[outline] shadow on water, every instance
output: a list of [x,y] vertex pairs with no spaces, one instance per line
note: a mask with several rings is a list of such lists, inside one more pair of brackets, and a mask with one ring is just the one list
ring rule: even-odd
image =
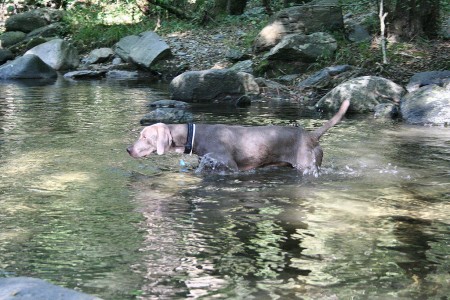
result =
[[[209,299],[445,299],[449,293],[449,238],[450,132],[444,128],[425,128],[376,121],[363,117],[350,117],[323,136],[321,143],[325,154],[320,178],[304,177],[292,168],[267,168],[227,175],[196,173],[197,157],[184,155],[155,156],[138,160],[131,159],[124,150],[135,138],[141,128],[137,125],[149,102],[167,97],[165,86],[152,86],[147,82],[67,81],[60,78],[52,85],[27,86],[2,82],[0,88],[0,277],[33,276],[108,299],[179,299],[197,297]],[[271,124],[300,125],[309,129],[319,127],[326,120],[310,110],[301,111],[298,104],[286,102],[275,104],[262,101],[248,108],[214,108],[195,104],[192,109],[197,122],[256,125]]]

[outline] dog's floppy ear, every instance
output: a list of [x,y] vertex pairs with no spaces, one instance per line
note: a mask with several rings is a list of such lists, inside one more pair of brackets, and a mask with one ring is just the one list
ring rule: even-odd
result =
[[158,123],[157,126],[157,139],[156,143],[157,153],[158,155],[162,155],[170,149],[172,142],[172,138],[171,133],[167,125],[166,125],[162,123]]

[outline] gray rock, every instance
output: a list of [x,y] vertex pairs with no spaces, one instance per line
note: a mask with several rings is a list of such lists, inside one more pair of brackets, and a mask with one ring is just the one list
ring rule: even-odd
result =
[[379,19],[377,13],[372,12],[365,14],[359,14],[355,16],[351,15],[346,15],[344,18],[344,23],[348,39],[353,42],[363,42],[371,40],[372,36],[370,34],[376,32],[379,28]]
[[348,39],[353,42],[362,42],[369,41],[371,40],[371,36],[368,30],[363,26],[362,25],[352,21],[348,21],[346,25]]
[[25,40],[26,36],[26,33],[19,31],[8,31],[10,32],[6,32],[0,35],[0,46],[4,48],[10,47],[11,46],[24,40]]
[[255,79],[255,80],[258,84],[261,87],[270,89],[275,90],[284,90],[288,88],[284,85],[275,81],[268,79],[260,77],[256,78]]
[[100,49],[95,49],[90,52],[88,56],[85,60],[84,62],[87,64],[92,64],[103,63],[109,61],[114,55],[114,51],[110,48],[98,48]]
[[243,72],[251,74],[253,74],[253,61],[251,60],[244,60],[246,61],[242,61],[238,62],[229,68],[231,70],[238,72]]
[[63,70],[75,68],[79,65],[79,58],[77,49],[68,42],[64,40],[60,39],[55,39],[48,42],[39,45],[27,51],[25,54],[33,54],[39,56],[43,61],[56,70]]
[[254,95],[259,94],[259,87],[251,74],[241,72],[237,72],[227,69],[211,69],[202,71],[189,71],[175,77],[171,82],[169,87],[169,91],[171,95],[171,99],[175,99],[190,102],[232,102],[244,95]]
[[132,36],[127,36],[123,38],[118,42],[114,45],[113,50],[122,60],[126,62],[130,62],[130,53],[132,49],[132,48],[137,42],[140,38],[141,37],[134,35],[130,35]]
[[299,83],[298,86],[301,89],[312,88],[316,88],[318,89],[327,87],[331,84],[332,80],[332,76],[335,76],[344,72],[351,70],[353,68],[349,65],[340,65],[338,66],[334,66],[325,68],[315,73],[311,76],[304,80]]
[[323,88],[329,85],[331,81],[331,77],[328,71],[324,70],[322,70],[313,74],[313,75],[302,81],[297,85],[301,90],[303,89],[310,88],[314,88],[318,89]]
[[6,21],[5,24],[6,31],[19,31],[23,32],[28,33],[38,28],[43,27],[50,23],[44,18],[42,16],[37,10],[32,10],[26,12],[10,16]]
[[27,39],[28,39],[39,36],[39,37],[43,37],[47,38],[52,37],[56,37],[60,36],[62,31],[63,31],[63,24],[58,22],[57,23],[53,23],[36,29],[27,34]]
[[6,49],[1,49],[0,47],[0,65],[1,65],[7,61],[13,59],[14,57],[14,55],[10,50]]
[[172,100],[159,100],[157,101],[151,102],[148,106],[152,108],[179,108],[186,109],[190,107],[190,104],[187,103],[182,101]]
[[332,30],[340,30],[344,28],[343,23],[342,10],[337,0],[317,0],[301,6],[296,6],[284,9],[274,15],[268,25],[263,28],[255,40],[254,45],[254,50],[258,52],[270,49],[277,44],[284,36],[297,33],[308,34],[321,31]]
[[320,99],[316,106],[318,108],[325,111],[337,111],[344,99],[349,99],[351,103],[348,111],[360,113],[369,112],[374,111],[377,105],[383,103],[399,103],[405,91],[401,86],[385,78],[374,76],[365,76],[352,79],[337,86]]
[[274,47],[270,51],[267,58],[271,60],[295,61],[310,62],[315,62],[320,57],[325,57],[333,55],[337,48],[337,42],[330,34],[322,32],[318,32],[309,35],[301,34],[293,34],[284,36],[282,40]]
[[78,71],[74,71],[66,73],[64,75],[65,78],[78,79],[90,79],[101,78],[105,77],[106,71],[104,70],[80,70]]
[[111,70],[106,73],[106,78],[111,79],[134,79],[139,78],[139,73],[136,71],[115,70],[114,70]]
[[115,45],[114,50],[124,61],[132,62],[141,67],[147,68],[147,69],[159,61],[172,56],[170,48],[162,38],[154,32],[148,31],[136,36],[129,36],[122,39]]
[[5,300],[27,300],[31,299],[40,300],[101,300],[100,298],[92,296],[79,292],[52,284],[40,279],[24,277],[17,277],[13,278],[0,278],[0,299]]
[[140,125],[149,125],[160,122],[167,123],[185,123],[193,121],[193,117],[192,113],[183,109],[177,108],[156,108],[156,109],[146,114],[140,121]]
[[416,90],[423,86],[430,85],[437,85],[442,87],[444,84],[446,79],[450,79],[450,69],[445,71],[436,71],[422,72],[414,74],[409,81],[406,87],[407,91],[411,93]]
[[302,75],[298,74],[287,74],[289,75],[284,75],[277,78],[277,82],[278,81],[281,83],[289,85],[293,85],[297,79]]
[[374,109],[374,118],[379,119],[393,119],[398,117],[399,115],[399,107],[397,104],[391,103],[382,103],[377,105],[376,105]]
[[402,100],[400,105],[402,117],[404,121],[410,124],[433,125],[450,125],[450,85],[443,87],[435,85],[429,85],[431,86],[426,86],[407,94]]
[[114,65],[118,65],[122,63],[123,62],[121,58],[120,57],[116,57],[112,60],[112,64]]
[[37,56],[28,54],[18,58],[5,64],[0,67],[0,79],[45,79],[56,78],[57,74],[55,70],[49,66],[44,62]]
[[225,57],[229,60],[233,62],[243,61],[244,60],[248,60],[250,57],[250,55],[246,54],[239,50],[235,49],[228,49],[225,53]]

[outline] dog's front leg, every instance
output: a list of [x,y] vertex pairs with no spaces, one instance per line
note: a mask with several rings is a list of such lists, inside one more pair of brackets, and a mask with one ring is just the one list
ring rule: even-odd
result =
[[198,167],[196,171],[198,173],[204,172],[225,173],[234,173],[240,171],[235,161],[230,156],[226,155],[222,155],[215,153],[208,153],[200,158],[200,162]]

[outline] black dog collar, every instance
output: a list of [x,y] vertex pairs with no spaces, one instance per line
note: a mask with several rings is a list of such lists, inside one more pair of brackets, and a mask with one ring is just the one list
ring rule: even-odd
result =
[[192,154],[193,146],[194,133],[195,129],[195,125],[192,123],[188,123],[187,126],[188,126],[187,141],[185,145],[185,148],[184,153],[187,154]]

